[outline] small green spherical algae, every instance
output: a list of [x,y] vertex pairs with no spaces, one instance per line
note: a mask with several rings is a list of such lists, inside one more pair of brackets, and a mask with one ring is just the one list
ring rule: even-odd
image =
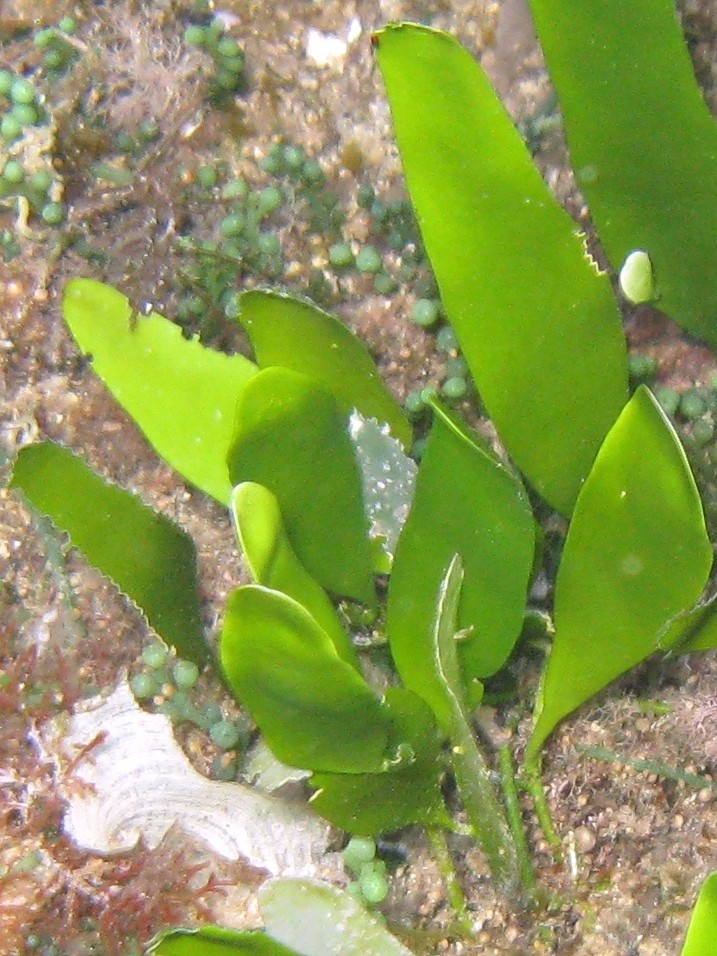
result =
[[14,77],[10,71],[6,70],[0,70],[0,95],[6,96],[8,95],[12,85]]
[[52,45],[56,37],[56,33],[54,29],[50,28],[44,28],[37,32],[34,37],[33,42],[36,47],[41,49]]
[[280,189],[276,187],[266,187],[259,192],[256,202],[257,204],[257,212],[260,218],[264,218],[279,208],[282,204],[284,198]]
[[219,226],[220,233],[226,237],[232,237],[241,234],[244,228],[245,223],[244,218],[240,213],[232,213],[222,219]]
[[39,121],[40,115],[36,107],[30,104],[13,104],[11,111],[11,115],[23,126],[31,126],[36,125]]
[[622,292],[627,301],[634,305],[652,301],[655,293],[652,264],[648,253],[642,250],[635,250],[628,255],[619,273],[619,284]]
[[653,356],[636,353],[629,355],[628,364],[629,374],[632,379],[650,379],[654,377],[657,371],[657,361]]
[[25,171],[21,164],[15,160],[9,160],[5,166],[2,175],[7,182],[16,185],[22,183],[25,177]]
[[56,24],[61,31],[69,35],[73,35],[77,29],[77,22],[73,17],[65,16]]
[[203,188],[211,189],[217,185],[219,177],[216,168],[209,166],[204,166],[197,169],[195,176],[196,183]]
[[462,356],[459,355],[446,361],[446,378],[457,376],[465,377],[468,372],[468,368],[467,363]]
[[365,184],[359,186],[357,193],[357,203],[360,208],[367,209],[371,208],[375,200],[375,192],[372,186]]
[[377,905],[384,901],[388,893],[389,887],[385,874],[367,867],[359,876],[359,883],[362,895],[369,904]]
[[325,176],[320,164],[317,160],[309,159],[303,165],[301,172],[301,177],[304,183],[308,185],[317,185],[324,182]]
[[328,250],[328,255],[329,263],[335,268],[348,268],[354,264],[355,258],[349,244],[345,242],[339,242],[331,245]]
[[65,212],[63,205],[59,203],[48,203],[40,211],[41,218],[49,225],[59,225],[64,220]]
[[257,246],[260,253],[265,256],[275,256],[279,254],[281,250],[279,238],[276,234],[268,232],[260,232],[257,238]]
[[302,147],[288,145],[283,148],[283,156],[286,167],[291,170],[299,170],[305,161],[305,153]]
[[221,63],[222,68],[227,72],[235,76],[235,83],[238,88],[240,81],[239,77],[243,72],[245,64],[244,59],[242,55],[238,55],[230,58],[222,58]]
[[214,779],[223,782],[234,782],[237,778],[239,765],[237,759],[227,759],[228,755],[224,754],[214,758],[211,765],[210,776]]
[[136,699],[141,700],[151,699],[158,692],[159,688],[155,679],[150,674],[144,673],[139,673],[131,677],[129,681],[130,688]]
[[233,37],[225,36],[218,41],[216,48],[217,54],[225,58],[234,58],[241,54],[241,49],[237,41]]
[[155,141],[161,134],[161,130],[157,120],[151,119],[141,123],[138,128],[138,135],[141,140],[146,143]]
[[235,92],[238,87],[238,77],[236,72],[226,68],[223,64],[218,68],[214,78],[214,83],[221,91],[228,92]]
[[259,161],[259,166],[263,171],[273,175],[282,172],[285,168],[284,163],[283,148],[281,144],[275,143],[269,149],[268,154]]
[[189,25],[184,32],[184,41],[186,45],[196,47],[201,47],[205,45],[207,38],[207,33],[204,27],[196,25]]
[[382,266],[382,262],[380,254],[374,246],[370,245],[365,245],[359,252],[356,258],[356,267],[360,272],[368,274],[380,272]]
[[214,744],[221,749],[226,750],[230,750],[236,747],[241,738],[240,732],[235,722],[228,720],[221,720],[211,726],[209,730],[209,735]]
[[60,70],[67,65],[72,56],[66,49],[54,48],[50,48],[45,54],[43,58],[42,65],[49,70]]
[[244,179],[236,178],[229,181],[222,189],[222,199],[244,199],[248,194],[249,190],[248,185]]
[[11,114],[7,112],[0,121],[0,137],[7,142],[12,142],[20,136],[22,131],[22,124]]
[[359,873],[364,866],[375,858],[376,852],[376,845],[374,840],[369,837],[365,837],[353,836],[349,841],[342,853],[344,865],[350,870],[355,873]]
[[424,411],[426,407],[421,395],[421,390],[416,390],[411,392],[407,395],[404,403],[404,407],[407,413],[412,416],[418,416]]
[[222,711],[220,705],[214,701],[209,701],[203,705],[200,712],[201,716],[202,724],[208,730],[212,725],[216,724],[222,720]]
[[199,668],[193,662],[180,659],[176,661],[172,669],[172,676],[175,684],[178,688],[187,689],[192,687],[196,684],[199,677]]
[[679,410],[684,418],[694,421],[702,417],[706,410],[706,403],[702,396],[695,390],[691,389],[683,394],[680,401]]
[[13,103],[32,104],[36,101],[36,93],[32,84],[28,81],[19,77],[15,77],[12,82],[9,93],[10,98]]
[[377,294],[387,296],[396,291],[397,283],[393,277],[383,272],[379,272],[374,277],[373,286],[374,284],[374,290]]
[[417,325],[426,328],[433,326],[439,318],[440,312],[440,303],[434,299],[421,298],[416,301],[411,312],[411,321]]
[[715,427],[712,422],[705,418],[700,418],[692,425],[692,436],[695,442],[698,447],[703,447],[713,440],[715,431]]
[[666,386],[657,386],[654,390],[655,397],[665,413],[669,415],[674,415],[679,407],[681,396],[677,391]]
[[164,645],[157,643],[153,643],[144,648],[141,655],[143,661],[146,666],[154,670],[158,670],[163,668],[169,657],[169,651]]
[[468,388],[466,380],[463,377],[455,375],[448,378],[443,384],[441,388],[442,394],[447,398],[454,401],[463,398],[467,394]]
[[434,386],[427,386],[422,388],[420,392],[421,398],[424,403],[428,404],[438,396],[438,389]]
[[450,325],[443,325],[438,331],[436,335],[436,344],[439,350],[447,353],[457,350],[458,344],[454,331]]

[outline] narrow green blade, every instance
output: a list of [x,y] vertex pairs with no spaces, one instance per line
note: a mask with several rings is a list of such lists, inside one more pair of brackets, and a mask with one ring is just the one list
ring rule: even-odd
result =
[[230,510],[238,539],[253,578],[256,583],[287,594],[303,606],[330,638],[337,652],[342,659],[358,669],[356,652],[326,593],[304,568],[292,548],[285,531],[277,499],[267,488],[252,482],[243,482],[233,489],[230,501]]
[[235,435],[227,458],[232,484],[249,481],[263,485],[276,496],[292,547],[311,576],[325,588],[335,594],[351,597],[371,605],[375,602],[371,553],[359,471],[349,434],[347,417],[341,414],[329,389],[304,375],[285,368],[271,367],[258,373],[243,391],[237,404]]
[[78,279],[67,283],[63,303],[63,315],[80,349],[92,357],[92,367],[119,403],[132,418],[158,453],[188,481],[226,505],[231,489],[226,464],[226,457],[232,435],[236,402],[239,393],[256,371],[256,366],[241,355],[228,356],[204,347],[197,341],[184,339],[179,327],[156,313],[135,318],[128,300],[110,286],[88,279]]
[[692,915],[681,956],[708,956],[715,951],[717,940],[717,871],[707,877],[702,886]]
[[557,578],[555,598],[555,638],[538,707],[538,719],[528,747],[528,759],[535,758],[545,739],[559,721],[621,674],[657,650],[670,622],[696,601],[706,581],[712,561],[712,550],[706,532],[700,498],[679,440],[648,389],[641,387],[634,395],[606,439],[579,498],[568,533]]
[[414,500],[399,541],[389,586],[387,628],[391,651],[404,685],[424,698],[445,728],[450,726],[450,712],[443,686],[435,671],[433,627],[436,597],[446,570],[455,554],[461,555],[465,570],[458,626],[473,630],[459,645],[462,674],[471,701],[475,700],[471,682],[496,672],[505,662],[521,630],[528,582],[533,560],[534,524],[530,505],[521,482],[447,412],[438,407],[418,472]]
[[714,265],[717,260],[717,129],[697,85],[673,0],[631,0],[628,15],[623,0],[570,2],[563,0],[529,0],[550,74],[559,96],[573,166],[608,257],[617,270],[631,250],[646,250],[653,263],[659,308],[696,335],[717,346],[717,284],[714,280]]
[[621,323],[607,276],[601,275],[586,255],[575,224],[550,193],[479,65],[448,35],[414,25],[398,25],[377,33],[378,61],[384,77],[409,191],[446,309],[480,393],[508,451],[536,490],[553,506],[568,515],[600,445],[627,398],[626,353]]
[[328,636],[302,606],[285,594],[257,585],[248,585],[233,592],[228,601],[220,642],[220,659],[227,681],[239,700],[249,709],[276,757],[291,766],[342,773],[370,772],[380,768],[387,749],[391,720],[385,708],[354,668],[341,659]]
[[366,418],[374,418],[379,422],[388,424],[394,436],[407,448],[412,443],[412,429],[403,411],[381,380],[375,365],[365,345],[350,332],[338,318],[320,309],[311,302],[282,293],[252,289],[241,296],[239,320],[250,337],[259,367],[280,366],[305,374],[326,385],[332,392],[342,412],[348,415],[355,408]]
[[137,606],[160,636],[184,657],[201,663],[207,657],[200,612],[194,546],[190,538],[164,516],[154,513],[129,492],[108,484],[68,450],[50,441],[23,448],[18,456],[10,485],[23,493],[33,508],[50,518],[57,527],[69,534],[71,543],[81,551],[86,559],[111,579]]

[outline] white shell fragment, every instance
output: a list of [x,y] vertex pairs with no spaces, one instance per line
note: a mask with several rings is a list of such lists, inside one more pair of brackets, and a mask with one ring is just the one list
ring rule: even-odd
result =
[[325,68],[342,60],[346,55],[349,45],[355,42],[360,37],[362,29],[358,18],[354,17],[349,22],[345,38],[335,34],[325,34],[314,28],[309,28],[306,33],[305,47],[307,59],[320,68]]
[[387,555],[392,559],[401,530],[408,514],[413,496],[417,469],[416,462],[405,454],[399,442],[391,436],[387,425],[381,425],[374,419],[367,419],[354,409],[349,420],[349,434],[354,444],[361,474],[364,499],[372,538],[379,538]]
[[[175,740],[168,717],[143,712],[125,680],[107,697],[96,698],[69,720],[69,728],[54,745],[56,759],[64,769],[63,790],[69,804],[64,819],[64,830],[79,847],[102,855],[130,851],[141,838],[150,849],[158,846],[172,826],[205,844],[218,855],[229,860],[242,860],[273,875],[317,875],[328,845],[329,828],[311,812],[240,784],[211,781],[195,771]],[[43,745],[49,750],[52,745],[43,732]]]
[[635,305],[652,301],[655,295],[652,264],[648,253],[642,250],[635,250],[628,255],[619,273],[619,284],[623,295],[630,303]]

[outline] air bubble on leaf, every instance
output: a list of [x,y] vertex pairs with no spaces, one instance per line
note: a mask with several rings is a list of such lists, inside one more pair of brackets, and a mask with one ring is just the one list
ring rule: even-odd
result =
[[404,453],[400,443],[391,436],[387,425],[378,423],[374,418],[365,418],[354,409],[349,420],[349,433],[354,444],[361,474],[364,499],[370,526],[370,534],[373,539],[381,539],[384,552],[392,561],[398,538],[409,511],[413,496],[417,469],[416,463]]

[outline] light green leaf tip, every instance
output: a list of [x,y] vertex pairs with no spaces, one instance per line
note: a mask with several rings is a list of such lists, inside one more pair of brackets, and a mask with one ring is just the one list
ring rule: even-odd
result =
[[260,931],[237,931],[218,926],[209,925],[195,928],[178,928],[164,931],[156,936],[148,945],[147,956],[299,956],[297,950],[288,948]]
[[577,502],[560,563],[555,592],[555,637],[537,710],[537,723],[528,746],[527,759],[536,760],[541,745],[558,722],[620,675],[657,650],[671,622],[695,602],[704,587],[712,562],[712,550],[706,531],[700,498],[683,450],[673,429],[649,390],[641,386],[628,403],[604,443]]
[[160,455],[187,480],[223,504],[227,503],[231,489],[226,464],[226,457],[232,435],[237,396],[256,371],[256,366],[241,355],[228,356],[206,348],[196,340],[185,340],[179,327],[155,312],[145,316],[135,314],[127,298],[111,287],[89,279],[75,279],[66,285],[63,301],[63,315],[80,349],[91,357],[93,369]]
[[234,487],[230,501],[230,511],[239,542],[253,578],[256,583],[287,594],[303,606],[331,639],[338,654],[347,663],[358,668],[356,652],[325,591],[309,574],[294,552],[285,531],[278,502],[275,496],[264,486],[251,482],[244,482]]
[[18,455],[10,485],[23,493],[33,508],[50,518],[57,527],[69,534],[71,543],[78,548],[89,562],[110,578],[137,606],[157,633],[182,656],[201,663],[209,656],[202,629],[194,546],[190,538],[168,519],[144,506],[135,496],[106,482],[67,449],[49,441],[23,448]]
[[717,940],[717,871],[707,877],[702,886],[691,918],[681,956],[708,956],[715,951]]

